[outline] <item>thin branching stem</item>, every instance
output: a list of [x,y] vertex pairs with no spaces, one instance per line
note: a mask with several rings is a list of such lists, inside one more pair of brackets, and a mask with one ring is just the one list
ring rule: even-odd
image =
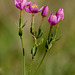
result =
[[27,75],[25,73],[25,54],[23,42],[23,38],[24,37],[20,36],[22,46],[23,54],[23,75]]
[[33,59],[35,58],[32,57],[31,63],[30,63],[28,75],[32,74],[31,73],[33,63]]
[[[29,69],[28,75],[32,74],[31,73],[32,67],[34,56],[32,54],[32,59],[30,64]],[[32,19],[31,26],[32,24],[34,29],[34,13],[32,13]],[[35,41],[35,45],[36,43],[36,38],[34,39]],[[34,34],[34,30],[33,28],[33,32]]]
[[46,56],[47,52],[47,50],[46,50],[42,59],[35,72],[34,75],[36,75],[43,61]]
[[[47,51],[46,49],[43,57],[41,61],[36,70],[34,74],[35,75],[39,69],[42,63],[43,62],[48,51],[48,48]],[[52,30],[53,26],[51,24],[48,36],[48,40],[52,39],[51,38]]]

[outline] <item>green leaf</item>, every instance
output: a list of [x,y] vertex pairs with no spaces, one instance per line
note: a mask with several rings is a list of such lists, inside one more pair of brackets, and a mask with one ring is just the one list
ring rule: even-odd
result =
[[26,25],[27,21],[25,21],[24,25],[22,27],[23,29]]
[[31,48],[31,52],[32,56],[35,56],[37,51],[37,47],[36,46],[33,46],[32,50]]
[[37,51],[37,47],[35,47],[35,49],[34,56],[35,56]]
[[40,25],[38,33],[38,37],[42,31],[42,25]]
[[35,37],[37,37],[37,32],[35,32]]
[[42,25],[40,25],[38,32],[38,34],[37,38],[40,38],[41,37],[43,33],[42,29]]
[[53,46],[52,45],[53,40],[49,41],[47,40],[46,44],[46,48],[49,49]]
[[48,45],[49,43],[47,39],[46,43],[46,47],[48,50]]
[[51,42],[48,46],[48,50],[49,49],[52,47],[52,43]]
[[19,26],[18,23],[15,23],[15,24],[19,30]]
[[44,40],[43,37],[37,45],[37,47],[41,45],[43,42]]
[[33,55],[33,47],[31,50],[31,54]]
[[54,40],[55,41],[57,41],[61,39],[62,35],[60,37]]

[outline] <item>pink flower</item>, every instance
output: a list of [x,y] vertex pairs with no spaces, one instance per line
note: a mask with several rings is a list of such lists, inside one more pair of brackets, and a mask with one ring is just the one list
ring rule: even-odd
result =
[[25,10],[26,12],[31,13],[36,13],[40,12],[43,8],[43,5],[40,9],[39,11],[38,7],[39,6],[34,3],[33,4],[31,3],[28,8],[26,6]]
[[48,14],[49,9],[48,6],[45,6],[43,10],[41,15],[44,17],[46,17]]
[[55,25],[59,22],[57,16],[55,15],[52,14],[54,13],[51,13],[48,18],[48,23],[49,21],[50,25]]
[[62,21],[64,18],[64,12],[63,8],[59,8],[56,13],[57,18],[58,16],[59,21]]
[[23,9],[27,6],[30,5],[31,1],[26,2],[28,1],[26,0],[14,0],[15,4],[15,6],[19,9]]

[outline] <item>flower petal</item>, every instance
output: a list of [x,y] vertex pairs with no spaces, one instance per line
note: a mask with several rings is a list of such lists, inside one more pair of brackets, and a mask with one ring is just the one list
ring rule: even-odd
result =
[[53,13],[51,13],[48,18],[48,22],[50,22],[50,19],[52,15],[53,17]]
[[28,1],[27,4],[28,7],[31,3],[31,1]]
[[42,6],[39,11],[40,12],[43,8],[45,6]]
[[15,4],[16,7],[20,9],[21,9],[21,1],[19,0],[14,0]]
[[27,7],[27,0],[22,0],[21,6],[22,10],[26,5]]
[[29,13],[30,13],[32,12],[28,9],[30,8],[25,7],[25,11]]

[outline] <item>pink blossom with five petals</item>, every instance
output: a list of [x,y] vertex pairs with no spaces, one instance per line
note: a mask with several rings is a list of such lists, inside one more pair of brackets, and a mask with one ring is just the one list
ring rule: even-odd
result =
[[25,6],[25,11],[29,13],[36,13],[40,12],[43,8],[45,6],[42,6],[39,10],[38,7],[39,6],[34,3],[33,4],[31,3],[28,8],[26,7]]
[[56,15],[53,15],[53,13],[51,13],[48,18],[48,23],[49,21],[50,25],[54,25],[53,26],[57,24],[59,21]]
[[19,9],[23,9],[27,6],[30,5],[31,1],[26,2],[28,1],[26,0],[14,0],[15,4],[15,6]]

